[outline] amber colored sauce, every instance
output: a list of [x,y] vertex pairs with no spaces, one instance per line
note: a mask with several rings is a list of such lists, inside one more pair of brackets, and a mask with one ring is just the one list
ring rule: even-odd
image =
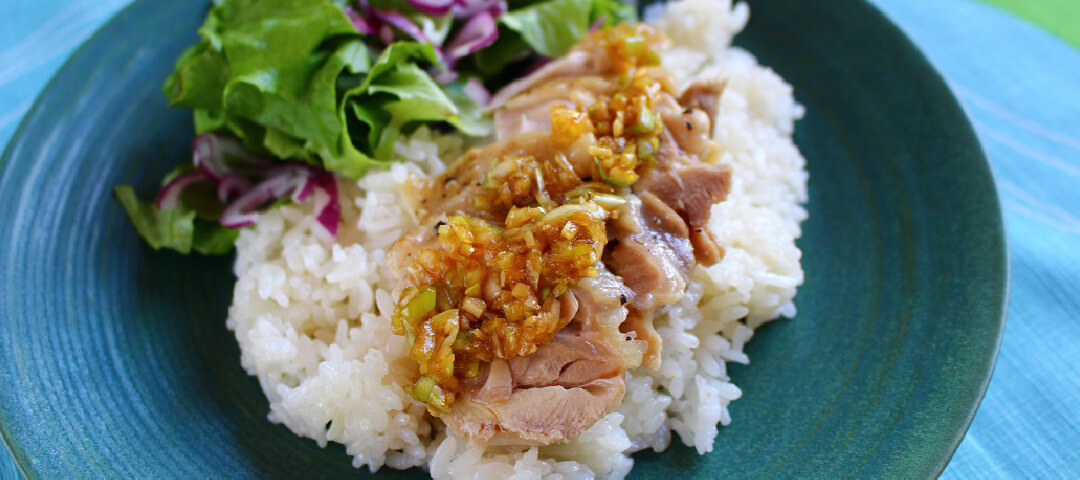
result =
[[479,194],[473,200],[473,207],[504,219],[501,225],[458,214],[437,225],[438,245],[418,250],[407,270],[409,287],[401,293],[393,320],[393,330],[411,340],[410,357],[419,363],[419,380],[410,388],[414,397],[427,404],[436,416],[453,404],[462,379],[477,376],[481,362],[531,354],[570,321],[560,298],[581,279],[594,277],[607,239],[605,224],[623,200],[613,193],[637,181],[639,168],[649,168],[663,127],[656,109],[661,92],[671,93],[653,46],[664,42],[660,32],[645,25],[620,25],[595,32],[582,42],[599,55],[608,55],[611,90],[591,105],[557,106],[551,109],[552,143],[564,149],[584,135],[594,138],[589,150],[596,162],[592,176],[580,178],[557,147],[550,158],[516,157],[497,159],[485,177]]

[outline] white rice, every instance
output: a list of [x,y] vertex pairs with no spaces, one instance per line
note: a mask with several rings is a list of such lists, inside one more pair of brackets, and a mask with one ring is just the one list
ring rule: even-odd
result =
[[684,300],[663,310],[655,322],[664,341],[661,370],[654,372],[643,367],[628,373],[624,404],[569,444],[537,448],[478,448],[450,435],[400,388],[411,381],[415,366],[408,358],[405,339],[390,332],[393,279],[385,264],[385,250],[416,222],[401,200],[398,187],[411,174],[436,175],[465,149],[461,139],[420,130],[395,146],[403,162],[354,182],[341,182],[343,221],[338,237],[331,241],[315,226],[310,203],[275,208],[239,237],[235,273],[238,277],[228,323],[239,341],[244,369],[258,378],[270,404],[270,419],[323,446],[330,441],[344,444],[356,467],[427,468],[434,478],[624,478],[634,463],[629,453],[649,447],[661,451],[671,443],[673,430],[681,441],[703,454],[712,450],[720,426],[732,422],[727,406],[742,395],[726,374],[726,362],[749,363],[742,348],[758,325],[781,316],[795,316],[792,299],[803,280],[796,243],[805,211],[807,173],[801,156],[791,139],[794,121],[803,114],[788,85],[749,53],[729,45],[732,37],[745,26],[749,13],[745,5],[732,5],[730,0],[684,0],[650,14],[674,41],[664,63],[681,82],[712,77],[728,78],[715,131],[735,172],[730,198],[713,208],[709,228],[727,250],[724,259],[713,267],[697,267]]

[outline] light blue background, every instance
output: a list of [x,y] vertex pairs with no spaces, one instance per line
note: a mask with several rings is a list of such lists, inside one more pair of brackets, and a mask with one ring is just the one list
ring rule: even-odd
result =
[[[1080,476],[1080,53],[1036,27],[993,8],[965,0],[873,0],[907,32],[945,76],[971,118],[994,169],[1006,219],[1012,274],[1008,324],[993,380],[971,427],[945,472],[946,478],[1063,478]],[[76,46],[131,0],[0,0],[0,145],[5,145],[39,92]]]

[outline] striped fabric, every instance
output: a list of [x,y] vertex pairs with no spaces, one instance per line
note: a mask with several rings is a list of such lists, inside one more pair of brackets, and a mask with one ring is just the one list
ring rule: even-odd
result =
[[[969,113],[994,168],[1004,207],[1010,248],[1012,280],[1008,325],[992,383],[972,426],[945,473],[946,478],[1060,478],[1080,476],[1080,52],[1050,34],[997,9],[967,0],[873,0],[911,36],[943,73]],[[129,0],[1,0],[0,5],[0,145],[5,145],[37,94],[70,53]]]
[[128,4],[131,0],[1,0],[0,5],[0,145],[6,145],[22,117],[44,85],[70,54],[77,47],[117,11]]

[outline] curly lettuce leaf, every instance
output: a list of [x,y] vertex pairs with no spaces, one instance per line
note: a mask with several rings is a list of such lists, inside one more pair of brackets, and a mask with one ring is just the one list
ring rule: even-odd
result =
[[457,108],[425,71],[413,64],[404,64],[384,73],[374,80],[368,89],[368,93],[372,95],[386,94],[396,98],[382,104],[381,109],[391,115],[391,122],[384,131],[376,149],[376,157],[387,158],[392,154],[393,145],[402,128],[409,122],[427,120],[452,121],[457,118]]
[[260,83],[242,79],[231,82],[225,89],[224,108],[228,115],[245,119],[266,129],[268,135],[273,135],[279,139],[295,139],[290,143],[303,145],[301,150],[276,148],[276,144],[264,140],[264,147],[276,156],[283,158],[298,157],[311,161],[317,160],[312,154],[323,150],[332,155],[339,155],[343,152],[339,142],[345,134],[344,125],[339,121],[335,86],[339,76],[352,60],[360,40],[350,40],[321,61],[320,68],[310,73],[308,86],[305,91],[290,92],[282,87],[270,72],[262,72],[266,78],[260,78]]
[[[374,61],[362,35],[356,32],[336,1],[327,0],[219,0],[200,29],[203,40],[182,55],[164,87],[172,105],[193,108],[197,133],[228,132],[240,138],[248,148],[280,158],[303,159],[349,177],[360,177],[371,167],[391,161],[392,145],[385,144],[418,121],[449,123],[469,135],[482,136],[490,132],[489,122],[472,114],[479,108],[450,98],[422,67],[442,68],[433,45],[402,41],[388,45]],[[419,23],[435,37],[449,33],[451,16]]]
[[353,139],[354,144],[367,145],[378,160],[389,160],[393,152],[393,144],[403,131],[416,122],[447,122],[467,135],[480,136],[489,135],[492,127],[490,121],[481,114],[479,106],[466,97],[458,97],[448,88],[440,87],[418,63],[436,64],[437,58],[433,45],[401,41],[390,45],[373,63],[364,81],[346,93],[343,115],[351,114],[350,120],[358,124]]
[[[197,133],[227,132],[240,138],[248,148],[280,158],[303,159],[349,177],[361,176],[371,167],[391,161],[393,139],[419,122],[446,122],[470,136],[484,136],[491,132],[491,123],[473,102],[450,86],[437,86],[428,71],[443,68],[432,45],[400,40],[388,46],[373,61],[371,50],[343,12],[344,0],[217,0],[200,29],[201,42],[182,54],[164,88],[172,105],[193,108]],[[511,10],[500,17],[500,39],[465,63],[494,87],[502,83],[506,67],[532,52],[548,56],[560,56],[578,41],[596,19],[603,17],[605,25],[634,18],[634,9],[616,0],[531,0],[511,3]],[[444,39],[452,30],[452,15],[429,19],[401,0],[373,0],[372,5],[397,11],[411,17],[434,40]]]
[[362,76],[371,66],[370,52],[339,6],[328,0],[223,0],[215,3],[200,31],[203,40],[179,57],[175,70],[164,86],[171,105],[193,108],[197,133],[227,131],[240,138],[249,149],[282,158],[295,158],[326,164],[325,159],[333,158],[333,167],[350,176],[358,176],[377,162],[352,146],[338,109],[337,86],[342,76]]
[[176,69],[167,80],[164,88],[172,106],[180,106],[199,110],[214,111],[219,110],[222,102],[222,94],[228,81],[228,68],[223,55],[219,52],[214,50],[208,42],[201,42],[182,53],[176,64]]
[[373,63],[361,88],[366,88],[376,79],[400,65],[417,63],[434,64],[438,63],[438,57],[432,44],[422,44],[410,41],[396,41],[383,50]]

